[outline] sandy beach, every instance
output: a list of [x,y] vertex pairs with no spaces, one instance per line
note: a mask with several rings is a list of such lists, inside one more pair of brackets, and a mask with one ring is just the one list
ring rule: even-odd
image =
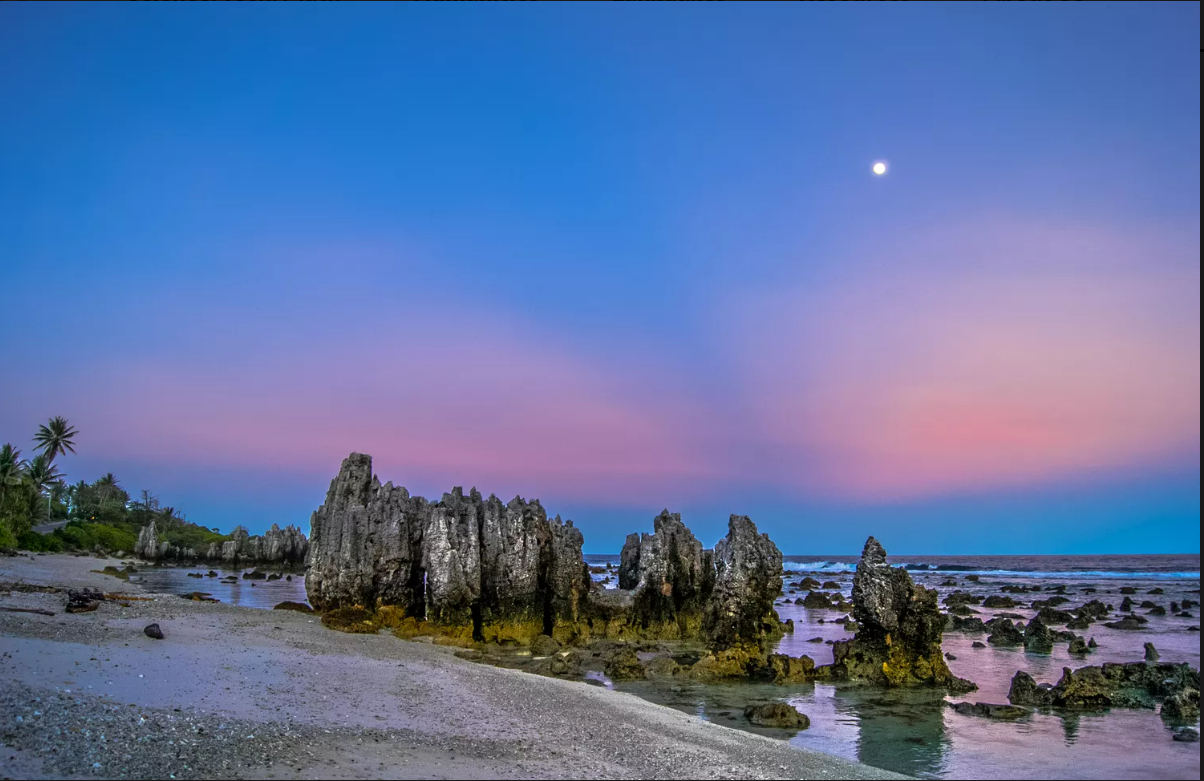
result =
[[[107,600],[93,613],[64,614],[65,594],[0,592],[0,607],[41,608],[55,616],[0,611],[0,711],[3,715],[1,775],[5,777],[304,778],[898,778],[893,774],[719,725],[615,691],[476,664],[456,658],[450,648],[380,636],[347,635],[325,629],[313,615],[187,601],[172,595],[147,595],[138,586],[90,571],[118,561],[61,555],[0,559],[0,581],[67,588],[85,587],[154,598],[125,604]],[[142,628],[157,622],[167,637],[153,641]]]

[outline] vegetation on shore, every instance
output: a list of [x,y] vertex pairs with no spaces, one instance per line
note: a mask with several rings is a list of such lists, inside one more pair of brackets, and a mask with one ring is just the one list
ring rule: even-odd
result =
[[[111,472],[90,483],[83,480],[68,485],[55,460],[56,456],[73,453],[77,431],[61,415],[40,426],[34,439],[36,455],[26,461],[12,443],[0,446],[0,550],[19,549],[42,552],[76,550],[133,551],[139,531],[149,522],[155,521],[160,540],[182,547],[201,548],[230,539],[229,535],[188,522],[180,509],[161,505],[159,499],[144,489],[136,500],[120,485]],[[64,521],[65,525],[44,535],[32,530],[37,525]]]

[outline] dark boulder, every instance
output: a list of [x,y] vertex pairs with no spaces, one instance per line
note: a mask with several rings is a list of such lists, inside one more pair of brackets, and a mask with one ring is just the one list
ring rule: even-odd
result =
[[1144,642],[1144,660],[1147,662],[1155,662],[1159,661],[1159,654],[1152,642]]
[[982,597],[958,590],[956,590],[947,595],[942,602],[948,607],[954,607],[960,605],[982,604],[987,607]]
[[1014,705],[1040,707],[1052,705],[1053,701],[1052,687],[1045,685],[1039,685],[1028,672],[1018,671],[1012,679],[1008,696],[1008,701]]
[[812,591],[807,594],[802,603],[805,608],[810,609],[832,609],[830,595],[823,592]]
[[165,639],[165,635],[157,623],[153,623],[144,628],[144,633],[147,637],[160,640]]
[[745,708],[744,715],[751,723],[758,726],[801,730],[809,728],[809,718],[787,703],[776,702],[767,704],[751,705]]
[[626,645],[619,645],[607,652],[604,658],[604,671],[611,680],[616,682],[646,679],[647,674],[634,649]]
[[981,618],[975,617],[962,618],[957,616],[953,616],[951,622],[951,630],[969,633],[978,633],[985,632],[986,628]]
[[1037,616],[1043,623],[1050,625],[1063,625],[1068,623],[1075,618],[1070,612],[1047,607],[1039,609]]
[[1126,616],[1119,621],[1105,623],[1104,626],[1112,629],[1132,631],[1139,631],[1144,629],[1145,620],[1135,616]]
[[1047,626],[1038,617],[1031,620],[1025,628],[1024,633],[1024,646],[1026,651],[1036,653],[1051,653],[1053,649],[1054,639]]
[[561,644],[551,637],[547,635],[540,635],[531,643],[531,652],[533,656],[551,656],[557,654],[561,649]]
[[768,673],[775,684],[798,683],[812,680],[815,667],[814,661],[808,656],[793,657],[783,654],[770,654],[768,658]]
[[992,645],[1003,646],[1019,646],[1025,643],[1025,634],[1008,619],[1003,619],[993,623],[987,642]]

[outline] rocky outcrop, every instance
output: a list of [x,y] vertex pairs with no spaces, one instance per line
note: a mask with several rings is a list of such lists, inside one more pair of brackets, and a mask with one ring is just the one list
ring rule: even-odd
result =
[[665,510],[654,519],[653,534],[629,535],[620,563],[620,589],[625,581],[634,592],[630,623],[645,633],[668,639],[697,637],[700,633],[707,605],[714,589],[715,575],[712,551],[704,550],[702,545],[682,522],[680,515]]
[[437,502],[410,496],[405,488],[380,483],[372,474],[371,457],[354,453],[344,461],[327,494],[326,501],[311,517],[310,570],[306,585],[311,604],[320,610],[359,606],[374,610],[387,606],[398,610],[403,617],[426,623],[432,632],[493,641],[512,640],[528,643],[543,633],[564,642],[583,630],[590,580],[581,552],[582,534],[569,522],[548,518],[538,500],[527,502],[517,497],[505,505],[494,495],[485,500],[475,488],[466,497],[458,487]]
[[632,533],[627,535],[625,542],[620,555],[620,563],[618,571],[618,588],[624,590],[636,590],[640,580],[640,565],[641,533]]
[[853,589],[853,616],[860,628],[853,640],[836,642],[833,647],[835,663],[820,674],[837,679],[857,679],[888,686],[926,685],[943,687],[955,691],[970,691],[975,685],[951,675],[941,649],[941,637],[946,618],[938,609],[937,592],[915,585],[906,569],[889,567],[884,549],[876,539],[869,537],[854,576]]
[[1056,685],[1039,684],[1026,672],[1018,671],[1012,680],[1008,698],[1013,705],[1057,707],[1075,710],[1097,710],[1114,707],[1125,708],[1152,708],[1161,700],[1174,701],[1172,709],[1181,702],[1199,702],[1198,672],[1186,664],[1134,662],[1121,664],[1111,663],[1074,670],[1064,667],[1062,677]]
[[151,521],[139,533],[134,552],[136,556],[149,561],[210,562],[220,562],[239,565],[243,564],[300,565],[304,562],[310,543],[298,527],[290,526],[282,530],[276,523],[262,536],[251,536],[243,526],[235,527],[230,539],[222,543],[212,543],[201,552],[191,548],[180,548],[158,539],[158,532],[155,521]]
[[714,551],[715,583],[703,625],[703,632],[711,649],[723,649],[743,645],[759,645],[765,641],[782,637],[782,628],[773,604],[781,592],[782,554],[766,534],[759,534],[757,528],[747,516],[730,515],[728,535],[716,544]]

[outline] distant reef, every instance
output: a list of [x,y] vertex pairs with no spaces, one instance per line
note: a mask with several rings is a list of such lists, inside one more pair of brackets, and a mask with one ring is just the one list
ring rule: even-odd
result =
[[189,547],[183,548],[159,540],[156,524],[153,520],[140,531],[135,548],[135,555],[145,560],[155,562],[201,562],[235,564],[304,565],[309,548],[309,541],[297,526],[291,526],[281,529],[275,523],[263,536],[251,536],[243,526],[236,527],[229,540],[219,543],[212,543],[202,550]]

